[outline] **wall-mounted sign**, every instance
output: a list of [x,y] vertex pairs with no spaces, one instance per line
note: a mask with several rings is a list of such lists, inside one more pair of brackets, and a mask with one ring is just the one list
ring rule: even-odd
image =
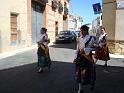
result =
[[124,9],[124,0],[117,0],[117,9]]

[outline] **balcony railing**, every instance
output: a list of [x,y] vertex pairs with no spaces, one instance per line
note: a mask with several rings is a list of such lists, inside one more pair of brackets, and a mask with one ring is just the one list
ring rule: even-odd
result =
[[68,8],[66,7],[64,7],[64,16],[67,16],[68,14]]
[[47,2],[48,4],[48,0],[31,0],[40,4],[44,4],[44,6]]
[[63,12],[63,6],[60,1],[58,4],[58,12],[61,13]]
[[58,2],[54,0],[53,2],[52,0],[52,9],[55,10],[58,8]]

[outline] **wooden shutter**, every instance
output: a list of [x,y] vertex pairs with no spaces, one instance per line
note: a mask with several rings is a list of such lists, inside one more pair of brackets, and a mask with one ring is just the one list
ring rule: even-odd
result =
[[17,39],[17,15],[15,14],[11,14],[11,41],[12,43],[16,43]]

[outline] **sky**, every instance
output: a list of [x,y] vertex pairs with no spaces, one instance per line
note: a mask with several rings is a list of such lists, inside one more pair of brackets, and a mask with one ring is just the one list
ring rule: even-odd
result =
[[96,18],[96,17],[100,15],[98,14],[94,14],[94,13],[93,9],[92,4],[100,3],[102,6],[102,0],[70,0],[69,10],[70,12],[71,13],[75,15],[78,15],[84,18],[83,19],[84,24],[91,23],[92,23],[92,20]]

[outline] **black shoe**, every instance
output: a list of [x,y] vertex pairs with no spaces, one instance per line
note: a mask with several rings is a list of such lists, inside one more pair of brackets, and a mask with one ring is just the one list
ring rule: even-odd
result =
[[107,64],[103,65],[106,67],[107,67]]
[[107,67],[107,64],[104,64],[104,67]]

